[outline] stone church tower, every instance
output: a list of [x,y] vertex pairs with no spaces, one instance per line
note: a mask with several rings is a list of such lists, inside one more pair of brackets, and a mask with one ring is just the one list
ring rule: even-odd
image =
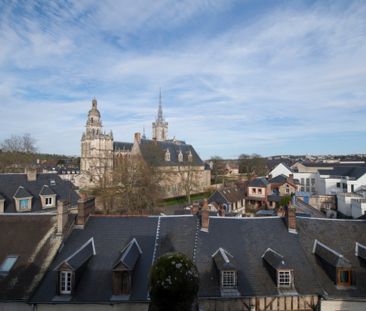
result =
[[101,180],[101,178],[106,178],[113,171],[113,135],[111,131],[108,135],[102,131],[102,125],[100,113],[97,107],[97,101],[94,97],[92,101],[92,107],[89,111],[85,131],[82,135],[81,142],[81,159],[80,166],[81,174],[88,175],[92,184],[98,184]]
[[161,93],[160,91],[159,98],[159,104],[157,117],[155,122],[152,123],[152,138],[157,140],[158,141],[163,141],[168,140],[168,122],[165,122],[164,117],[163,119],[163,114],[161,102]]

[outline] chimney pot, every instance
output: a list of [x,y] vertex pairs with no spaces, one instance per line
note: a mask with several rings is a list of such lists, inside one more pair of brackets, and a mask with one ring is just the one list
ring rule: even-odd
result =
[[93,213],[95,206],[95,198],[93,197],[87,197],[86,193],[84,193],[80,199],[78,201],[78,214],[76,220],[76,224],[82,228],[84,228],[84,227],[88,220],[90,214]]
[[290,233],[297,233],[296,222],[296,207],[289,202],[285,215],[286,219],[287,226]]
[[141,133],[138,132],[134,134],[134,140],[138,142],[139,144],[141,141]]

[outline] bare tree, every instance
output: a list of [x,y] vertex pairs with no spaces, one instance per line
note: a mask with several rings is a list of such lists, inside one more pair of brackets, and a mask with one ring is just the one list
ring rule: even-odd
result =
[[117,213],[140,214],[148,213],[152,212],[156,205],[157,200],[161,197],[161,193],[159,184],[160,180],[160,176],[159,172],[149,165],[138,155],[134,155],[130,157],[126,156],[122,157],[115,160],[111,176],[104,175],[99,178],[97,187],[95,188],[94,192],[102,202],[104,213]]
[[1,144],[1,147],[2,151],[7,152],[17,152],[30,153],[34,153],[38,150],[37,149],[35,145],[35,139],[28,133],[27,133],[22,136],[13,135],[9,138],[4,140]]
[[197,167],[190,164],[187,164],[183,165],[179,165],[178,168],[178,179],[184,192],[187,199],[188,204],[191,204],[191,195],[194,191],[195,193],[199,187],[200,183],[200,175],[199,177],[200,172]]

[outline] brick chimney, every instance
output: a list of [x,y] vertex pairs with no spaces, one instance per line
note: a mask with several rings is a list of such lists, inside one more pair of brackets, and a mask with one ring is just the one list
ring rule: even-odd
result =
[[293,174],[289,174],[288,179],[287,177],[287,181],[293,183],[294,177],[294,175]]
[[199,203],[196,202],[192,204],[191,209],[191,214],[193,215],[197,215],[199,210]]
[[209,212],[207,199],[205,199],[203,205],[201,209],[201,231],[203,231],[208,232],[209,226]]
[[69,203],[66,201],[62,200],[58,200],[57,203],[57,230],[56,235],[59,236],[64,236],[65,232],[65,227],[68,220],[69,208]]
[[36,181],[37,179],[37,170],[34,168],[28,167],[25,169],[25,173],[27,176],[27,181]]
[[289,203],[285,211],[286,211],[285,214],[286,223],[288,228],[288,232],[297,234],[296,221],[296,209],[295,205],[292,205],[290,201]]
[[95,198],[93,197],[88,197],[85,193],[81,193],[81,197],[78,201],[78,214],[76,220],[76,225],[80,228],[84,228],[85,224],[86,224],[91,213],[93,213],[95,208]]
[[141,133],[138,132],[134,134],[134,140],[139,143],[141,142]]

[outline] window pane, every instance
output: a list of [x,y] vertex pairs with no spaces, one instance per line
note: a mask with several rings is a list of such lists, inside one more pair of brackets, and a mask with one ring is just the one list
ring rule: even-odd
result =
[[0,267],[0,272],[9,272],[15,263],[18,257],[19,256],[8,256],[3,262],[1,266]]
[[341,271],[340,274],[340,282],[343,283],[348,283],[349,281],[349,271]]
[[20,208],[23,209],[27,209],[28,207],[28,199],[23,199],[21,200],[20,201]]

